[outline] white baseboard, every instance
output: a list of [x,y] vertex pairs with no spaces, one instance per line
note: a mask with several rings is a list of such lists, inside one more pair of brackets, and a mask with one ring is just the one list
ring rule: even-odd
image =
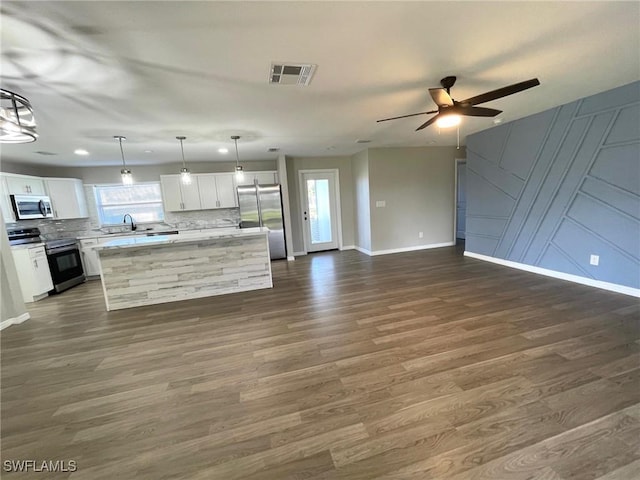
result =
[[381,250],[371,251],[357,246],[352,247],[360,252],[370,256],[384,255],[389,254],[399,253],[429,249],[446,247],[455,245],[455,242],[445,242],[443,243],[431,244],[414,246],[410,247],[406,247],[394,249]]
[[371,251],[358,246],[354,246],[354,249],[360,252],[369,256],[372,256],[372,252]]
[[303,256],[307,255],[307,253],[303,251],[301,252],[294,252],[294,256]]
[[287,261],[293,261],[295,260],[295,256],[287,256]]
[[547,269],[511,261],[467,251],[463,255],[473,258],[517,269],[572,282],[636,297],[640,297],[640,290],[622,285],[591,279],[575,275]]
[[348,250],[352,250],[356,249],[355,245],[347,245],[349,246],[344,246],[340,249],[341,251]]
[[2,330],[14,324],[20,324],[29,319],[31,315],[27,312],[24,313],[17,317],[8,319],[1,322],[0,323],[0,330]]

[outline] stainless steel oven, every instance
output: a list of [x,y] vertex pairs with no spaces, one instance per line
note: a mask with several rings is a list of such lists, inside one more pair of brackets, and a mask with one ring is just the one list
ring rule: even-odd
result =
[[59,293],[65,290],[85,281],[86,279],[82,265],[79,248],[76,239],[60,239],[46,242],[45,248],[54,287],[54,292]]

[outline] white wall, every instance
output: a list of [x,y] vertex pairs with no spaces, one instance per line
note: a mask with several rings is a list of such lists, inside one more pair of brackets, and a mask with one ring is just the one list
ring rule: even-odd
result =
[[[22,316],[27,312],[20,288],[16,269],[8,240],[7,234],[3,232],[0,236],[0,301],[0,324]],[[4,222],[0,211],[0,222]]]

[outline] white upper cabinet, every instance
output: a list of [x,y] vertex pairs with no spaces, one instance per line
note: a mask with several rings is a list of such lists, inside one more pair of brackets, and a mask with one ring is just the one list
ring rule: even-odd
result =
[[41,195],[46,195],[45,184],[42,178],[23,175],[4,174],[6,181],[8,192],[10,194]]
[[160,178],[162,191],[164,211],[176,211],[201,210],[199,187],[196,179],[197,175],[192,175],[192,180],[191,184],[186,185],[182,183],[180,175],[162,175]]
[[244,171],[244,179],[240,182],[237,183],[240,185],[250,185],[254,184],[256,179],[260,185],[268,184],[278,184],[278,171]]
[[47,178],[45,181],[47,191],[52,203],[54,214],[54,218],[59,219],[87,218],[89,215],[86,201],[84,193],[82,181],[78,179],[66,178]]
[[201,208],[204,209],[227,208],[233,208],[238,206],[235,186],[234,173],[228,174],[199,174],[195,176],[199,185]]

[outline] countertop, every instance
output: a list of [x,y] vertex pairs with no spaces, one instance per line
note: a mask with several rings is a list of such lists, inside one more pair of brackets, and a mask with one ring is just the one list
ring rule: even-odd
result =
[[137,236],[126,238],[116,239],[91,247],[96,250],[149,247],[171,244],[194,242],[211,239],[235,237],[244,237],[269,234],[269,229],[265,227],[255,227],[242,229],[230,228],[226,229],[220,228],[205,232],[197,232],[191,233],[185,232],[177,235]]
[[[167,228],[160,230],[151,230],[139,229],[135,231],[126,231],[109,233],[97,232],[93,234],[75,237],[79,240],[83,240],[100,238],[100,239],[112,237],[129,236],[133,236],[137,237],[140,236],[144,237],[148,234],[155,234],[167,231],[173,231],[179,229],[173,228]],[[231,226],[210,227],[208,228],[188,230],[179,230],[179,235],[180,234],[188,234],[209,231],[237,229],[240,228],[232,224]]]

